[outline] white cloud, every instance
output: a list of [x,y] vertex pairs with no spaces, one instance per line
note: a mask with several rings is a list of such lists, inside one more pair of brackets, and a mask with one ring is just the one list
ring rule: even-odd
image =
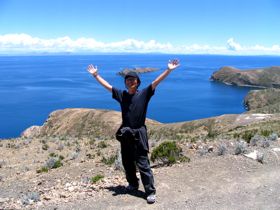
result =
[[50,52],[160,52],[174,48],[170,43],[163,44],[153,40],[146,42],[133,39],[129,39],[122,41],[109,43],[99,42],[92,38],[81,38],[74,40],[67,36],[54,39],[42,39],[25,34],[8,34],[4,35],[0,35],[0,52]]
[[231,39],[228,39],[227,44],[229,50],[237,51],[242,49],[242,48],[239,43],[235,42],[233,38],[229,38]]
[[267,47],[257,44],[253,46],[243,46],[241,45],[232,38],[229,38],[227,42],[227,49],[231,51],[234,51],[235,54],[242,55],[280,55],[280,46],[278,45],[274,45],[270,47]]
[[270,47],[265,47],[258,44],[254,46],[243,46],[237,42],[232,38],[228,39],[225,46],[218,46],[202,45],[196,44],[175,46],[171,43],[162,43],[155,41],[157,40],[144,41],[133,39],[128,39],[116,42],[101,42],[91,38],[86,38],[82,37],[74,40],[67,36],[53,39],[44,39],[36,37],[33,37],[27,34],[7,34],[3,35],[0,35],[0,54],[43,53],[61,53],[65,52],[80,53],[90,53],[107,52],[111,53],[118,52],[128,53],[130,52],[147,53],[151,52],[170,53],[195,54],[223,54],[244,55],[267,54],[280,55],[280,45],[274,45]]

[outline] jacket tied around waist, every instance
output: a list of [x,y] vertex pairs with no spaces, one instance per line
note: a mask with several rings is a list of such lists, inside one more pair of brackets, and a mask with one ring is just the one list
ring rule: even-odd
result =
[[147,133],[147,129],[145,125],[144,125],[139,128],[133,128],[121,126],[117,131],[116,134],[116,139],[122,143],[135,143],[139,148],[139,146],[146,151],[149,152],[148,138]]

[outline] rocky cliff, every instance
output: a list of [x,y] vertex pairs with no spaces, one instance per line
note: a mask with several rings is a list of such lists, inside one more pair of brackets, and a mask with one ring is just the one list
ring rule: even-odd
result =
[[280,67],[278,66],[265,68],[246,70],[242,70],[232,67],[226,66],[221,68],[217,71],[212,74],[210,79],[214,81],[222,82],[229,85],[245,86],[264,87],[272,87],[279,88],[280,86]]
[[248,93],[244,100],[244,104],[249,112],[252,113],[280,113],[280,89],[272,88],[268,88],[270,89],[257,90],[253,90]]

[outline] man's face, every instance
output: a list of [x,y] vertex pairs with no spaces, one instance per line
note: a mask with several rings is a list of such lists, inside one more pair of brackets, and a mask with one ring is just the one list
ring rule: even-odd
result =
[[129,89],[137,89],[138,83],[137,78],[132,77],[128,77],[125,81],[126,87]]

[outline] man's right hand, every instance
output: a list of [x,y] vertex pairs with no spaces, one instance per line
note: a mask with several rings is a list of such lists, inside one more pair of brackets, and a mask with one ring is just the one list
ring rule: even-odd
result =
[[88,72],[93,75],[98,82],[108,90],[111,92],[112,92],[112,86],[98,74],[98,71],[97,66],[92,66],[94,65],[90,64],[87,69]]
[[90,64],[87,69],[88,72],[94,76],[96,76],[98,72],[97,66],[92,66],[94,65]]

